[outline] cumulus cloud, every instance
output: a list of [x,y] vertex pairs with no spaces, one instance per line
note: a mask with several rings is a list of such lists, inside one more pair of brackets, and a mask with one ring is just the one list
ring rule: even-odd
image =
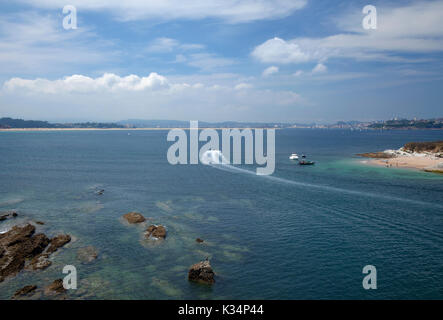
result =
[[314,68],[313,67],[312,74],[318,74],[327,72],[327,68],[324,64],[321,63],[317,64]]
[[74,75],[52,81],[47,79],[39,79],[31,80],[19,78],[12,78],[4,83],[4,89],[9,91],[20,90],[40,93],[51,94],[71,92],[83,92],[83,93],[124,90],[125,91],[133,91],[152,90],[164,88],[169,88],[169,83],[165,77],[153,72],[146,77],[140,77],[136,75],[130,75],[123,77],[110,73],[107,73],[102,76],[97,78],[93,78],[81,75]]
[[279,68],[275,66],[271,66],[267,68],[263,71],[262,75],[263,77],[267,77],[271,75],[279,72]]
[[[233,23],[246,22],[267,19],[273,19],[287,17],[295,11],[304,7],[307,1],[305,0],[244,0],[240,1],[236,0],[211,1],[191,0],[170,0],[166,1],[154,0],[133,0],[129,1],[113,0],[70,0],[70,4],[76,6],[79,11],[109,11],[119,19],[124,20],[157,19],[161,20],[184,19],[194,19],[217,18]],[[19,1],[35,7],[60,10],[61,5],[59,0],[19,0]]]
[[[212,84],[209,80],[210,75],[173,78],[169,79],[156,73],[152,73],[147,76],[130,75],[120,76],[110,73],[96,78],[80,75],[75,75],[53,80],[45,79],[31,79],[13,78],[5,82],[0,92],[0,103],[8,108],[2,110],[12,116],[26,116],[30,118],[41,118],[42,114],[53,118],[76,118],[79,114],[85,119],[96,120],[118,120],[127,118],[194,119],[216,121],[232,119],[250,121],[251,111],[259,119],[269,119],[270,107],[276,121],[282,121],[274,111],[280,109],[286,112],[305,103],[298,93],[288,90],[270,90],[256,89],[248,82],[238,82],[237,75],[212,75]],[[217,79],[222,84],[216,84]]]
[[443,51],[443,29],[440,24],[443,19],[443,1],[435,1],[417,2],[409,5],[396,8],[385,8],[378,10],[378,25],[376,30],[365,30],[361,27],[362,11],[356,11],[339,18],[337,24],[344,32],[322,38],[298,38],[287,40],[279,38],[272,38],[254,48],[251,54],[254,58],[263,63],[293,64],[315,61],[324,61],[330,58],[352,58],[362,60],[380,60],[404,62],[409,61],[399,56],[403,53],[430,53]]
[[254,49],[252,53],[253,57],[264,63],[295,63],[306,62],[312,59],[308,52],[301,48],[300,45],[294,42],[288,42],[282,39],[277,37],[268,40]]

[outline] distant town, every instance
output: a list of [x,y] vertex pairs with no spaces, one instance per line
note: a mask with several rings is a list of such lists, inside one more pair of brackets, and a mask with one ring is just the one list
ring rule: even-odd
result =
[[[443,129],[443,118],[429,119],[395,119],[390,120],[366,122],[356,121],[340,121],[333,124],[318,124],[314,123],[310,124],[291,123],[269,122],[265,123],[259,122],[237,122],[233,121],[219,122],[207,122],[199,121],[200,128],[300,128],[323,129],[348,129],[365,130],[376,129],[380,130],[403,129]],[[0,119],[0,129],[22,129],[45,128],[49,129],[90,128],[103,129],[118,128],[122,129],[129,128],[189,128],[189,121],[167,120],[147,120],[133,119],[115,122],[88,122],[66,123],[53,123],[46,121],[16,119],[5,117]]]

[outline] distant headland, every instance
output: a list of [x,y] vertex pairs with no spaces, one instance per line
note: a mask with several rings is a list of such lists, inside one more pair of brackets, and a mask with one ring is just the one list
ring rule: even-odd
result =
[[[384,121],[360,122],[362,121],[341,121],[331,124],[319,124],[315,123],[307,124],[291,122],[239,122],[235,121],[213,122],[198,121],[201,128],[275,128],[279,129],[292,128],[331,129],[372,130],[409,130],[420,129],[439,130],[443,129],[443,118],[437,118],[435,119],[416,119],[412,120],[404,119],[396,119]],[[53,123],[48,121],[15,119],[7,117],[0,118],[0,130],[4,131],[9,129],[22,130],[71,130],[75,129],[80,130],[111,129],[160,129],[183,128],[189,128],[189,121],[173,120],[152,120],[132,119],[113,122],[89,122]]]

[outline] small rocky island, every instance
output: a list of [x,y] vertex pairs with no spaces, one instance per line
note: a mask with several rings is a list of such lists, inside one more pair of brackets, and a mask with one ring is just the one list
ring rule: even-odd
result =
[[387,167],[412,168],[422,170],[428,172],[443,173],[443,141],[434,141],[432,142],[411,142],[406,144],[401,148],[397,150],[390,150],[380,151],[358,154],[357,155],[362,157],[371,158],[369,164],[381,165]]
[[211,284],[215,283],[215,274],[210,264],[209,260],[205,260],[195,264],[190,267],[188,274],[188,280],[190,281],[197,282],[205,284]]

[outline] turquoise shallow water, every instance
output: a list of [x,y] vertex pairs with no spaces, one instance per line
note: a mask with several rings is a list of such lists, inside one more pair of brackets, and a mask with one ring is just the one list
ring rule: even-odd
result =
[[[17,209],[22,220],[41,220],[46,223],[39,230],[51,236],[63,231],[74,236],[75,240],[55,255],[52,267],[40,272],[23,272],[15,278],[0,283],[0,298],[8,299],[17,288],[30,283],[42,286],[62,276],[63,265],[72,264],[77,267],[80,288],[69,292],[69,298],[110,299],[337,299],[443,298],[443,176],[403,169],[373,167],[361,164],[362,159],[355,157],[355,153],[397,148],[409,141],[442,140],[440,131],[376,131],[364,132],[333,130],[297,130],[276,131],[276,171],[272,177],[261,177],[235,170],[228,171],[202,165],[170,166],[165,158],[168,145],[165,131],[120,131],[0,132],[0,211]],[[142,234],[145,226],[127,226],[120,217],[128,211],[137,211],[167,227],[168,237],[164,242],[150,242],[143,239]],[[217,283],[211,287],[189,283],[186,278],[188,266],[209,256],[217,275]],[[378,273],[378,290],[367,291],[362,288],[362,267],[369,264],[376,265]],[[77,248],[94,245],[99,250],[99,258],[92,264],[81,264],[76,257]],[[318,162],[312,167],[299,167],[288,161],[291,152],[305,153]],[[9,222],[0,222],[0,232],[10,227]],[[104,195],[96,196],[95,189],[105,189]],[[204,244],[195,243],[197,236],[205,240]]]

